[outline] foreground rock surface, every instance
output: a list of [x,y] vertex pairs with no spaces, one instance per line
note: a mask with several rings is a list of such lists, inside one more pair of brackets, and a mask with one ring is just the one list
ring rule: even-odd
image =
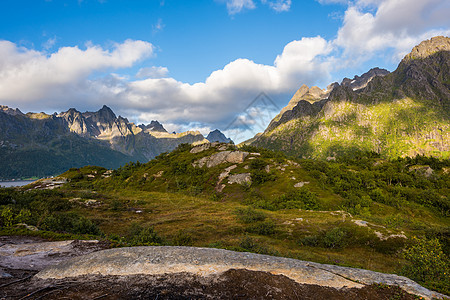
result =
[[362,288],[349,288],[337,289],[316,285],[300,284],[283,275],[276,275],[266,272],[231,269],[223,273],[206,276],[202,276],[190,273],[154,275],[106,276],[93,275],[54,280],[50,279],[44,280],[34,278],[0,289],[0,298],[13,299],[129,299],[249,299],[318,299],[351,300],[363,299],[370,300],[412,300],[417,298],[396,287],[376,285],[366,286]]
[[307,284],[338,289],[349,288],[360,288],[376,283],[391,285],[397,285],[407,292],[418,295],[427,299],[436,298],[443,298],[444,296],[427,289],[407,278],[391,274],[385,274],[366,270],[327,265],[291,259],[217,249],[186,247],[134,247],[130,248],[109,249],[74,258],[48,268],[35,275],[36,279],[45,280],[58,280],[95,274],[105,276],[132,276],[145,274],[154,276],[179,274],[186,273],[202,277],[217,276],[231,270],[237,269],[258,272],[265,272],[275,275],[281,275],[299,284]]
[[14,236],[2,236],[0,239],[0,268],[18,269],[25,270],[32,270],[39,271],[47,267],[61,262],[67,259],[97,251],[107,248],[106,244],[96,240],[86,241],[73,240],[49,242],[39,238]]

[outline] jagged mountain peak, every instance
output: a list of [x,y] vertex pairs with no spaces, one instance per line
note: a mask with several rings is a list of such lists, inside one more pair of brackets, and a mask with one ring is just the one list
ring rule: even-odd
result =
[[214,142],[229,143],[233,141],[231,139],[226,137],[220,130],[216,129],[213,131],[212,131],[207,135],[206,139],[211,142]]
[[156,120],[153,120],[149,123],[151,124],[146,125],[142,124],[138,126],[140,128],[145,131],[160,132],[168,133],[167,132],[167,131],[163,126],[163,125]]
[[430,56],[440,51],[450,51],[450,38],[442,36],[437,36],[427,40],[423,41],[418,45],[414,47],[410,53],[406,55],[403,61],[406,61],[416,59],[422,59]]
[[387,70],[376,67],[371,69],[367,72],[362,74],[361,76],[355,75],[353,79],[345,78],[342,80],[341,85],[349,87],[354,90],[358,90],[367,86],[367,85],[374,77],[379,76],[385,76],[391,73]]
[[0,106],[0,111],[10,115],[16,116],[17,115],[23,115],[23,114],[18,108],[14,109],[13,109],[7,106],[1,105]]
[[305,100],[311,102],[315,102],[313,101],[320,100],[326,93],[326,91],[321,89],[316,86],[312,86],[310,89],[307,85],[303,84],[297,91],[292,98],[289,103],[288,106],[292,105],[296,105],[300,100]]
[[92,114],[92,117],[97,119],[98,121],[109,122],[113,121],[117,118],[115,114],[112,110],[112,109],[105,105],[103,105],[103,107],[99,110],[96,112]]

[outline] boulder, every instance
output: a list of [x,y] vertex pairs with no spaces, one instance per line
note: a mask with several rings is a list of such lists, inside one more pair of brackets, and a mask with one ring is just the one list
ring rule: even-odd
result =
[[252,182],[250,173],[240,173],[242,174],[238,174],[230,175],[228,178],[228,183],[230,184],[237,183],[243,185],[247,184],[251,184]]
[[309,182],[299,182],[295,184],[294,187],[296,188],[300,188],[304,186],[305,184],[309,184]]

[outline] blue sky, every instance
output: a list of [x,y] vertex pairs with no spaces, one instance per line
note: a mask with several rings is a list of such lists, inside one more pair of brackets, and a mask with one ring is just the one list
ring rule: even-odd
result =
[[97,110],[105,103],[117,113],[135,122],[146,123],[155,118],[171,130],[199,129],[204,133],[211,129],[223,129],[244,111],[248,104],[263,90],[280,107],[286,105],[289,99],[302,84],[326,88],[327,84],[360,74],[376,66],[393,71],[405,53],[420,41],[436,35],[449,35],[450,3],[443,0],[408,1],[404,0],[311,0],[307,1],[285,0],[135,0],[1,0],[0,5],[0,104],[17,107],[24,111],[61,111],[73,106],[81,111]]

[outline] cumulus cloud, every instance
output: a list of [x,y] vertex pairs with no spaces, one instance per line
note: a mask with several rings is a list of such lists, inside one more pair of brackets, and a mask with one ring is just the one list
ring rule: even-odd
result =
[[163,78],[168,76],[169,72],[169,70],[165,67],[159,67],[153,66],[151,67],[147,67],[139,69],[138,73],[136,75],[137,78]]
[[448,29],[450,25],[450,5],[448,1],[444,0],[423,0],[419,1],[399,0],[360,0],[355,2],[351,2],[345,14],[343,26],[339,29],[335,45],[344,49],[344,55],[351,57],[354,62],[366,59],[378,52],[391,48],[394,52],[393,58],[397,60],[410,50],[413,46],[423,40],[439,34],[446,35],[450,33]]
[[63,47],[50,55],[40,52],[19,47],[14,43],[7,41],[0,41],[0,99],[14,100],[25,102],[51,97],[67,97],[66,89],[77,89],[77,85],[84,84],[89,76],[95,72],[129,67],[141,59],[151,56],[153,52],[153,47],[149,42],[128,40],[120,44],[115,44],[110,51],[94,45],[88,45],[84,50],[77,47]]
[[247,59],[238,59],[226,65],[223,69],[212,72],[205,82],[190,84],[180,82],[172,78],[146,79],[129,82],[127,88],[115,96],[128,101],[129,110],[135,109],[131,114],[141,111],[145,112],[152,111],[152,116],[144,113],[138,118],[153,119],[159,114],[158,120],[165,121],[176,120],[180,122],[189,122],[193,120],[204,123],[229,122],[235,117],[236,113],[242,112],[253,97],[263,90],[271,94],[289,93],[303,83],[311,84],[316,83],[318,78],[328,78],[328,61],[319,57],[330,52],[329,45],[321,36],[313,38],[307,38],[289,43],[275,60],[273,65],[262,65]]
[[15,101],[20,108],[23,104],[39,103],[38,106],[59,107],[58,103],[64,99],[64,106],[73,106],[78,107],[89,104],[88,108],[99,107],[106,102],[126,116],[133,116],[143,122],[157,119],[163,122],[189,123],[195,121],[208,124],[219,122],[226,123],[235,117],[236,113],[242,112],[253,97],[262,91],[274,94],[289,93],[303,83],[311,84],[316,83],[317,78],[328,78],[328,62],[324,59],[330,50],[329,43],[319,36],[294,41],[286,45],[280,55],[275,58],[273,65],[258,64],[248,59],[238,59],[229,63],[222,69],[212,72],[204,82],[189,84],[168,77],[168,69],[164,67],[153,67],[141,68],[136,75],[137,80],[132,80],[113,74],[104,77],[92,78],[93,73],[104,70],[125,68],[153,54],[153,46],[145,42],[128,40],[121,44],[116,44],[112,50],[106,50],[96,45],[89,45],[83,50],[77,47],[65,47],[50,55],[33,50],[21,48],[8,41],[0,41],[0,100],[8,102]]

